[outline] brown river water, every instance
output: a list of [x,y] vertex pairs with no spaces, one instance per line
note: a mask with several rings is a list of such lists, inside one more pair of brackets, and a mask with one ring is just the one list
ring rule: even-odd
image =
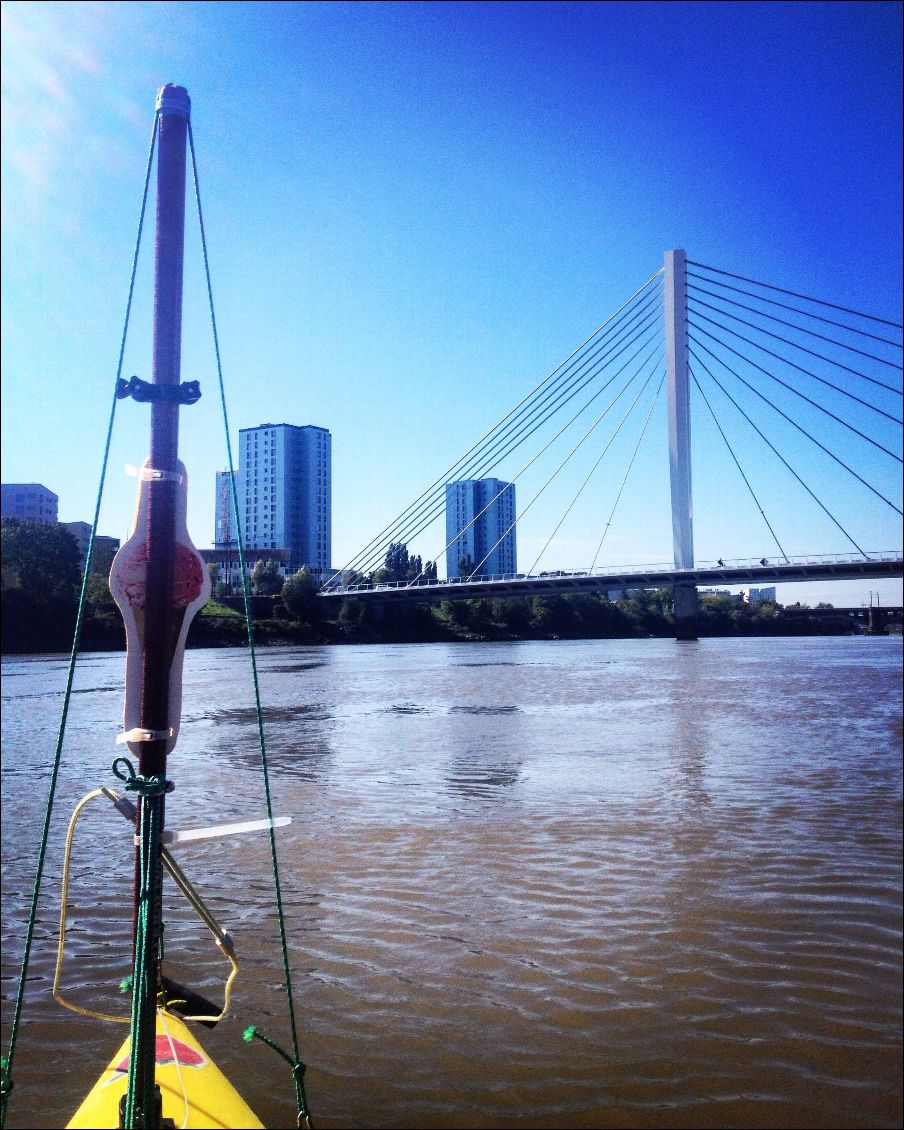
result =
[[[277,836],[300,1046],[315,1127],[626,1127],[900,1127],[902,1120],[902,889],[901,638],[852,638],[553,642],[271,649],[258,657],[275,812],[294,819]],[[79,659],[14,1072],[9,1127],[63,1126],[124,1036],[126,1028],[67,1013],[51,999],[64,829],[76,800],[99,784],[118,785],[110,773],[122,703],[123,655],[95,654]],[[242,968],[228,1019],[199,1037],[267,1126],[295,1125],[290,1068],[262,1043],[241,1040],[248,1024],[291,1046],[266,833],[181,846],[177,858],[235,941]],[[249,659],[238,649],[187,653],[182,735],[170,761],[169,828],[189,828],[260,817],[264,812]],[[65,675],[66,658],[44,655],[3,661],[3,1033],[6,1046]],[[88,805],[75,838],[64,993],[82,1007],[124,1012],[118,981],[129,972],[131,837],[127,824],[102,797]],[[219,1002],[227,967],[206,929],[167,885],[167,957],[170,974]]]

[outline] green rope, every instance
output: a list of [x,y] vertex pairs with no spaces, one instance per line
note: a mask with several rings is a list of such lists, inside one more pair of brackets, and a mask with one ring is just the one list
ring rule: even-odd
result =
[[[300,1063],[300,1058],[285,921],[273,822],[273,814],[254,640],[240,513],[230,435],[220,351],[216,323],[209,263],[192,129],[189,120],[188,135],[206,281],[225,434],[240,567],[248,644],[251,661],[259,742],[267,813],[269,820],[269,840],[290,1024],[295,1063]],[[299,1103],[299,1118],[310,1118]]]
[[293,1060],[291,1056],[271,1038],[252,1025],[247,1028],[243,1033],[244,1040],[249,1042],[256,1037],[276,1052],[290,1065],[296,1092],[296,1101],[298,1109],[298,1126],[311,1130],[313,1125],[308,1109],[303,1080],[307,1065],[297,1059]]
[[[156,918],[153,913],[154,893],[159,885],[164,796],[173,786],[162,776],[138,776],[127,758],[117,758],[113,765],[113,771],[125,784],[126,790],[137,792],[140,799],[139,860],[140,888],[138,892],[132,982],[133,989],[130,1028],[129,1070],[124,1119],[124,1127],[131,1128],[137,1126],[149,1127],[156,1124],[155,1105],[155,1032],[153,1028],[147,1039],[142,1039],[143,1021],[149,1009],[155,1008],[157,987],[154,981],[155,960],[154,955]],[[119,765],[125,766],[125,773],[117,769]]]
[[[0,1086],[0,1128],[5,1127],[8,1099],[13,1087],[12,1074],[15,1051],[24,1000],[25,988],[37,915],[37,910],[43,878],[52,812],[56,793],[63,745],[87,596],[87,590],[112,437],[117,398],[114,393],[108,424],[93,522],[85,558],[83,575],[60,721],[57,737],[33,888],[29,917],[26,929],[25,942],[7,1054],[3,1061],[2,1082]],[[147,161],[143,196],[129,285],[114,391],[121,376],[131,309],[153,157],[157,133],[157,122],[155,118]]]

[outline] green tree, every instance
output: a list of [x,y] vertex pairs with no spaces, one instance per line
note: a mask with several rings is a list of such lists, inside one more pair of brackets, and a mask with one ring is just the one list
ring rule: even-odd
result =
[[278,595],[283,587],[283,578],[280,572],[278,562],[271,560],[257,560],[251,572],[251,581],[253,590],[256,595]]
[[103,613],[114,612],[116,608],[107,578],[99,575],[91,575],[88,580],[86,591],[86,600],[88,605],[94,612]]
[[464,555],[459,559],[458,566],[458,576],[465,578],[469,577],[474,573],[475,565],[470,555]]
[[281,592],[281,598],[283,603],[292,615],[301,620],[311,623],[319,619],[319,611],[320,601],[317,595],[317,587],[309,569],[305,566],[284,581]]
[[59,525],[44,524],[13,518],[3,518],[0,527],[0,558],[3,568],[3,586],[19,588],[27,597],[44,602],[54,599],[67,602],[74,601],[80,588],[80,556],[77,543],[71,532]]
[[390,544],[385,557],[383,569],[387,575],[384,579],[384,583],[405,581],[408,577],[410,562],[408,550],[405,543],[400,542]]
[[500,598],[494,602],[497,619],[502,623],[512,632],[523,634],[527,633],[530,627],[531,611],[529,599],[523,597]]

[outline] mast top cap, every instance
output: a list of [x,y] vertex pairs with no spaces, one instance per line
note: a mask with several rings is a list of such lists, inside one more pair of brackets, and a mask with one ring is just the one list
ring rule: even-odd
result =
[[166,84],[158,90],[156,101],[157,112],[162,115],[180,115],[186,118],[190,118],[191,101],[187,91],[184,87],[172,84]]

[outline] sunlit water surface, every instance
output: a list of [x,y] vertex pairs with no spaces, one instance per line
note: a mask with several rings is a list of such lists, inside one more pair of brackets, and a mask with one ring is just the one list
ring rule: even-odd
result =
[[[299,1037],[310,1103],[317,1127],[893,1127],[901,1125],[902,870],[901,640],[857,639],[560,642],[272,649],[258,657],[275,810],[294,819],[278,836]],[[79,660],[15,1070],[9,1127],[64,1125],[126,1030],[65,1012],[51,999],[64,827],[76,800],[111,777],[122,697],[123,656],[91,655]],[[235,941],[243,966],[230,1017],[201,1040],[269,1126],[294,1126],[290,1069],[270,1049],[240,1038],[249,1023],[291,1046],[266,836],[260,833],[183,847],[179,859]],[[187,654],[183,731],[170,763],[169,827],[196,827],[259,816],[264,806],[249,662],[244,651],[205,650]],[[31,656],[3,662],[3,1018],[7,1036],[65,677],[65,658]],[[131,854],[129,827],[103,798],[90,804],[75,840],[64,993],[82,1007],[123,1011],[118,985],[129,965]],[[219,1001],[227,966],[174,888],[168,888],[167,952],[171,974]]]

